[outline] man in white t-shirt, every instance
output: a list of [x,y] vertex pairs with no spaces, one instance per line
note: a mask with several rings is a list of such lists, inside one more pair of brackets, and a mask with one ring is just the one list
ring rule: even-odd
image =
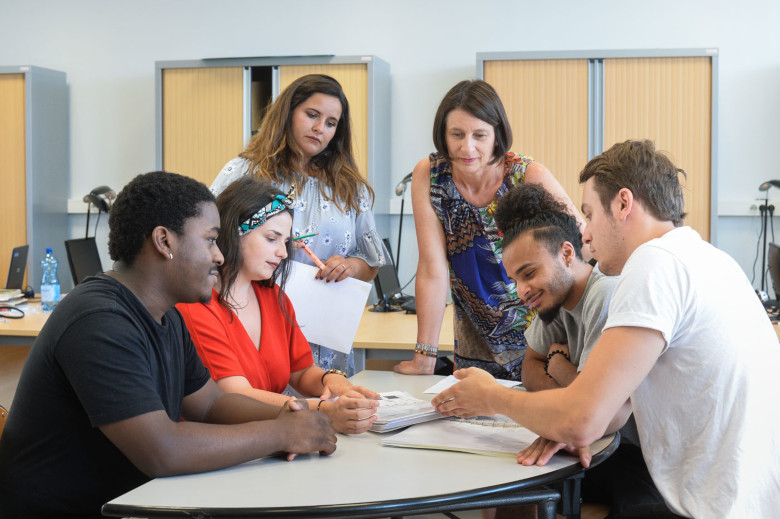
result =
[[747,278],[733,259],[703,240],[693,229],[681,226],[684,215],[680,170],[649,141],[629,141],[617,144],[589,162],[579,176],[584,186],[582,209],[587,223],[583,238],[605,274],[620,274],[603,332],[580,375],[566,388],[532,393],[505,390],[479,369],[465,369],[455,374],[463,381],[440,394],[432,401],[444,415],[505,414],[549,440],[536,444],[530,458],[542,465],[565,444],[579,450],[582,464],[589,465],[588,444],[621,426],[632,410],[636,419],[643,454],[653,480],[674,515],[698,518],[774,517],[780,508],[780,415],[776,411],[776,370],[780,362],[780,346],[770,323]]

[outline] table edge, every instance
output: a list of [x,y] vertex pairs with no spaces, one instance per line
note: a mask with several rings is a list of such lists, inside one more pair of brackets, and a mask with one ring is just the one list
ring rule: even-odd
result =
[[[139,514],[149,518],[190,517],[194,516],[234,518],[259,517],[324,517],[366,516],[375,515],[379,517],[443,505],[463,504],[479,499],[490,497],[499,497],[510,492],[529,490],[569,478],[587,469],[574,462],[570,465],[548,473],[518,481],[453,493],[430,496],[423,498],[413,498],[385,501],[377,501],[313,507],[241,508],[163,507],[152,507],[106,503],[101,509],[103,515],[122,517],[132,516]],[[614,453],[620,442],[620,434],[615,432],[610,443],[592,458],[590,467],[594,467]]]

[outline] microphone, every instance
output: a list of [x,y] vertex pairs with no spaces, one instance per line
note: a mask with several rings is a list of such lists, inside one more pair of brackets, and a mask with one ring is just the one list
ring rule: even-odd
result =
[[94,205],[100,212],[110,213],[110,203],[116,196],[114,190],[107,186],[103,185],[95,188],[88,194],[84,196],[83,201],[86,203]]
[[[412,173],[409,173],[399,182],[395,189],[395,194],[398,196],[402,196],[406,189],[407,184],[411,181],[412,177]],[[779,185],[780,185],[780,181],[776,181]]]
[[[763,192],[763,191],[767,191],[770,187],[775,187],[780,188],[780,180],[770,180],[761,184],[758,189]],[[396,192],[398,193],[398,188],[396,188]]]

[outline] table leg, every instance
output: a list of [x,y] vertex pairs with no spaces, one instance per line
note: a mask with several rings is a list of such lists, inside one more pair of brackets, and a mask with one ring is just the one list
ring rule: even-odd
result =
[[569,519],[580,519],[581,509],[581,487],[584,476],[584,472],[580,472],[564,480],[560,483],[560,491],[561,497],[559,513],[566,516]]

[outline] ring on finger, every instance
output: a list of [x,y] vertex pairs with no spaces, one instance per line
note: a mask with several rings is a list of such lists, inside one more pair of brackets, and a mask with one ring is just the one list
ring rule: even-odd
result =
[[344,271],[348,268],[343,264],[340,264],[340,265],[342,269],[342,271]]

